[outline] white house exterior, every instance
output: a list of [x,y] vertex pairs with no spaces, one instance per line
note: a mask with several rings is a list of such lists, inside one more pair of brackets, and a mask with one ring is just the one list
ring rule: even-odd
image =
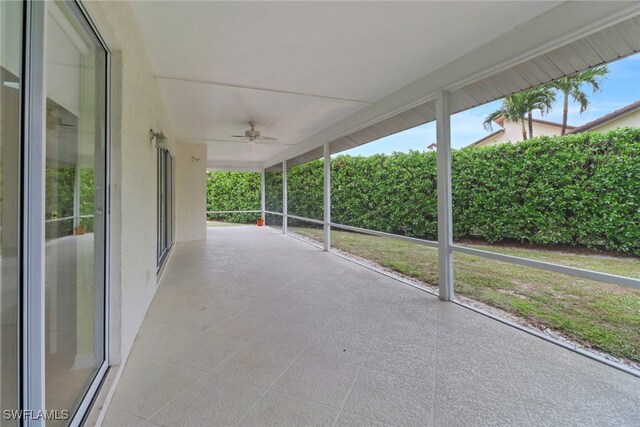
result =
[[[621,127],[640,127],[640,101],[638,101],[577,127],[568,125],[566,133],[577,133],[589,131],[596,132],[604,132]],[[476,146],[488,146],[506,143],[514,143],[522,140],[522,133],[521,124],[512,122],[501,117],[494,122],[502,128],[469,145]],[[561,134],[561,123],[558,123],[536,119],[532,119],[533,125],[533,136],[556,136]],[[525,120],[525,126],[528,134],[528,120]]]
[[[501,117],[494,122],[502,128],[471,144],[472,146],[488,146],[506,143],[512,143],[520,141],[523,139],[521,123],[515,123]],[[532,119],[533,129],[533,136],[553,136],[560,135],[561,131],[561,123],[557,123],[538,119]],[[528,136],[529,125],[528,120],[525,120],[525,127]],[[567,125],[567,131],[571,131],[575,127]]]

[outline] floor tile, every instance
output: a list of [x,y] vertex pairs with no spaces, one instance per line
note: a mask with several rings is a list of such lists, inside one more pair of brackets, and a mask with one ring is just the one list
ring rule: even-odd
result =
[[288,314],[283,319],[314,326],[323,327],[335,314],[335,309],[333,309],[321,306],[316,306],[304,303],[297,306]]
[[371,347],[372,343],[372,338],[352,332],[338,330],[324,329],[318,335],[305,350],[305,353],[332,358],[343,361],[356,364],[360,364],[364,362]]
[[341,412],[335,425],[337,427],[378,427],[389,426],[385,423],[346,412]]
[[301,351],[305,348],[318,333],[319,328],[292,321],[282,319],[273,324],[258,336],[255,340],[257,342],[294,350]]
[[272,299],[264,299],[248,308],[245,312],[253,315],[278,319],[284,316],[293,310],[296,304],[291,302]]
[[338,408],[342,406],[347,393],[351,387],[358,371],[358,366],[331,359],[322,358],[306,354],[302,354],[287,370],[273,386],[273,390],[304,398]]
[[203,371],[168,362],[160,361],[146,368],[129,373],[121,379],[111,405],[124,410],[139,417],[147,419],[160,408],[188,388],[192,383],[206,375]]
[[184,329],[189,331],[202,332],[209,330],[213,327],[238,314],[236,312],[221,310],[206,306],[182,318],[173,324],[176,328]]
[[428,426],[433,424],[434,384],[417,378],[379,371],[372,370],[364,368],[361,372],[345,406],[345,410],[362,416],[390,424],[410,426]]
[[274,346],[267,346],[256,343],[252,343],[235,354],[217,367],[213,372],[238,380],[264,387],[268,387],[272,385],[289,366],[299,353],[294,351]]
[[289,426],[293,427],[306,426],[310,427],[315,426],[331,426],[335,419],[339,411],[336,409],[321,405],[317,403],[271,391],[265,395],[239,425],[248,427],[265,426]]
[[426,381],[433,382],[436,368],[436,339],[431,340],[400,340],[378,339],[375,340],[365,363],[365,367],[411,376],[418,376],[426,379]]
[[102,426],[107,427],[132,427],[141,425],[145,420],[113,406],[111,406],[108,410],[106,415],[102,423]]
[[169,361],[205,371],[209,371],[242,347],[247,344],[247,341],[220,335],[209,333],[205,333],[193,339],[184,345],[167,354],[163,357]]
[[241,313],[236,316],[229,319],[211,328],[211,332],[218,334],[246,340],[251,340],[276,321],[274,319],[257,316],[246,313]]
[[238,423],[242,418],[260,398],[267,391],[257,386],[222,377],[217,375],[210,374],[170,402],[151,418],[151,422],[164,426],[226,426]]

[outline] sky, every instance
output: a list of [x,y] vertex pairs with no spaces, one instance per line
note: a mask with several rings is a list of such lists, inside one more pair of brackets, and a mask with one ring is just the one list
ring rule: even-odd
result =
[[[599,92],[591,94],[591,89],[584,88],[589,96],[590,108],[581,115],[579,105],[570,101],[568,119],[568,125],[579,126],[613,111],[640,100],[640,53],[621,60],[608,64],[609,72],[601,83]],[[407,152],[411,150],[425,151],[428,145],[436,141],[435,121],[427,124],[398,133],[341,153],[345,154],[366,156],[378,153]],[[453,115],[451,119],[452,148],[462,148],[499,129],[495,124],[492,131],[484,129],[483,123],[486,117],[500,106],[501,101],[499,100]],[[562,96],[558,96],[553,109],[543,117],[536,110],[533,117],[560,123],[562,119]]]

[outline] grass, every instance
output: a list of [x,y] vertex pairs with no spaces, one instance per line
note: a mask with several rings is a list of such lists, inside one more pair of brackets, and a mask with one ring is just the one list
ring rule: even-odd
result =
[[[580,344],[640,364],[640,291],[560,274],[491,260],[486,258],[456,253],[454,257],[454,272],[456,293],[512,314],[541,329],[548,328]],[[437,249],[393,239],[341,231],[332,231],[332,247],[361,257],[430,285],[436,285],[438,276]],[[480,249],[630,277],[640,278],[640,262],[638,258],[503,246],[473,244],[468,246]],[[311,238],[321,240],[323,231],[306,228],[292,228],[292,230]]]

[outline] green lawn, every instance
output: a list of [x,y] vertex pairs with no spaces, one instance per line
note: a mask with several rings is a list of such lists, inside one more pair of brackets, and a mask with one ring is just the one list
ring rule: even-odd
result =
[[[515,315],[538,327],[551,329],[576,342],[618,357],[640,363],[640,291],[516,265],[494,261],[486,258],[456,253],[454,257],[454,268],[456,293]],[[394,239],[332,230],[332,247],[364,258],[430,285],[437,285],[437,250],[432,248]],[[640,259],[636,258],[573,253],[547,250],[477,245],[467,245],[485,250],[631,277],[640,278]],[[294,227],[294,231],[312,238],[321,239],[323,230]]]

